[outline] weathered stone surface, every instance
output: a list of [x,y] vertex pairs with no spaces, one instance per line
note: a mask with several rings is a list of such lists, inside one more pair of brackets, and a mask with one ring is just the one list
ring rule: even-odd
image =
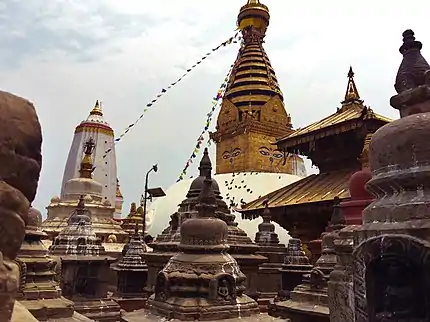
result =
[[25,225],[27,221],[29,207],[35,196],[41,167],[41,144],[42,138],[40,125],[33,105],[26,100],[9,93],[0,91],[0,124],[1,128],[0,135],[0,215],[0,321],[10,321],[14,305],[14,298],[19,287],[19,270],[17,265],[13,262],[20,248],[25,235]]
[[398,94],[391,98],[391,105],[400,111],[401,118],[390,123],[379,129],[372,137],[369,156],[372,178],[367,184],[367,188],[377,197],[363,212],[363,225],[357,229],[354,238],[355,249],[353,255],[353,274],[355,309],[355,321],[427,321],[430,314],[430,303],[427,295],[429,287],[430,225],[429,207],[430,203],[428,182],[430,177],[429,166],[430,154],[428,138],[430,127],[430,66],[421,54],[422,43],[415,40],[414,33],[410,30],[403,32],[403,44],[399,51],[404,55],[396,79],[395,88]]
[[6,92],[0,91],[0,122],[1,126],[0,137],[0,157],[1,163],[0,178],[23,193],[30,203],[33,201],[36,193],[41,167],[42,158],[41,153],[42,134],[41,129],[35,109],[32,103],[25,99]]

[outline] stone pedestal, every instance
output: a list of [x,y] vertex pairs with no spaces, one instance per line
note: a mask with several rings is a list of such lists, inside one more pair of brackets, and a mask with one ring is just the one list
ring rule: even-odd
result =
[[142,256],[145,252],[145,245],[136,230],[135,231],[125,255],[118,263],[112,265],[112,269],[118,274],[118,280],[117,289],[113,298],[121,307],[124,311],[132,311],[144,308],[148,297],[144,290],[147,280],[148,268]]
[[62,292],[59,284],[57,278],[56,266],[60,264],[48,255],[48,251],[40,240],[47,237],[45,233],[41,231],[41,226],[42,216],[36,209],[30,208],[26,231],[26,235],[16,260],[20,268],[21,280],[20,287],[17,299],[19,299],[22,305],[31,312],[36,319],[43,321],[53,319],[60,321],[66,320],[73,321],[74,307],[74,303],[62,297]]

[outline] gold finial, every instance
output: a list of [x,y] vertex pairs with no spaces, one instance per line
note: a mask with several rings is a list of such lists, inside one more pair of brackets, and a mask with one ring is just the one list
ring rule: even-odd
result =
[[94,107],[90,113],[90,115],[96,115],[103,116],[103,114],[101,106],[101,102],[100,102],[97,100]]
[[93,172],[95,168],[93,167],[92,158],[92,154],[94,150],[95,146],[94,140],[90,137],[85,143],[84,148],[84,154],[85,154],[82,160],[80,170],[79,170],[81,179],[82,178],[86,178],[91,179],[92,177],[92,172]]
[[248,0],[246,5],[242,7],[239,14],[237,23],[238,27],[242,31],[248,27],[252,26],[256,28],[261,33],[263,38],[266,30],[269,24],[270,16],[268,7],[260,2],[260,0]]
[[342,104],[351,103],[355,101],[360,102],[360,98],[354,79],[354,73],[351,66],[350,67],[348,74],[348,81],[347,88],[344,101],[343,100]]

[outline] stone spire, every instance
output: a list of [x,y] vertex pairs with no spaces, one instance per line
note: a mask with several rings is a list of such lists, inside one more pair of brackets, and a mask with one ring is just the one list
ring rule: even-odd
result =
[[275,230],[275,225],[271,221],[271,213],[269,207],[268,202],[267,202],[264,210],[262,216],[263,222],[258,225],[258,231],[256,234],[255,240],[256,244],[261,245],[279,245],[279,238]]
[[380,128],[372,137],[370,144],[369,158],[372,177],[365,187],[375,195],[375,199],[363,212],[363,225],[356,231],[353,270],[354,275],[355,321],[390,321],[394,320],[421,321],[427,320],[430,312],[426,294],[430,286],[428,278],[430,247],[430,215],[428,211],[430,201],[428,168],[430,156],[428,134],[430,130],[430,66],[421,54],[422,43],[416,40],[412,30],[406,30],[403,34],[403,43],[399,50],[403,56],[396,78],[395,88],[398,94],[392,97],[390,101],[391,105],[400,111],[400,118]]
[[291,118],[285,109],[284,100],[276,75],[263,46],[267,28],[270,20],[269,8],[259,1],[249,1],[241,8],[237,20],[237,24],[242,34],[243,41],[229,79],[223,99],[222,106],[217,121],[216,132],[210,134],[216,145],[216,174],[239,172],[269,172],[292,173],[293,158],[289,158],[287,162],[277,162],[275,167],[264,152],[258,152],[262,148],[271,148],[270,142],[274,142],[277,138],[286,136],[292,132]]
[[90,211],[85,207],[84,196],[81,196],[77,206],[71,215],[68,221],[68,225],[64,228],[54,240],[53,244],[50,247],[51,254],[58,255],[74,255],[85,256],[90,255],[97,256],[106,254],[105,250],[101,243],[101,239],[97,238],[92,228],[91,215]]
[[227,242],[228,230],[227,224],[215,216],[217,205],[210,172],[204,181],[197,205],[198,215],[194,218],[190,218],[184,221],[181,226],[181,240],[178,247],[180,252],[171,258],[162,271],[158,274],[155,289],[155,294],[149,299],[149,307],[151,312],[172,318],[183,320],[197,319],[206,320],[210,318],[218,320],[229,318],[248,316],[258,312],[257,303],[243,293],[245,288],[244,283],[246,278],[233,258],[225,252],[228,248]]

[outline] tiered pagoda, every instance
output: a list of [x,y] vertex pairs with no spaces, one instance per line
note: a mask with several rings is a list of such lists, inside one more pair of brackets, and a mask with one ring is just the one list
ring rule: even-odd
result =
[[377,129],[391,121],[391,120],[374,112],[370,107],[365,106],[359,95],[355,82],[353,69],[351,67],[348,73],[348,82],[345,96],[341,106],[336,112],[321,120],[294,132],[276,142],[278,149],[288,154],[298,153],[307,156],[319,169],[319,174],[314,174],[246,204],[239,209],[243,217],[250,219],[256,218],[264,211],[264,203],[269,201],[270,208],[273,220],[289,231],[291,236],[301,239],[305,244],[320,237],[321,233],[324,232],[333,210],[333,201],[335,197],[339,197],[341,201],[349,200],[348,182],[352,174],[361,169],[360,157],[368,135],[374,133]]

